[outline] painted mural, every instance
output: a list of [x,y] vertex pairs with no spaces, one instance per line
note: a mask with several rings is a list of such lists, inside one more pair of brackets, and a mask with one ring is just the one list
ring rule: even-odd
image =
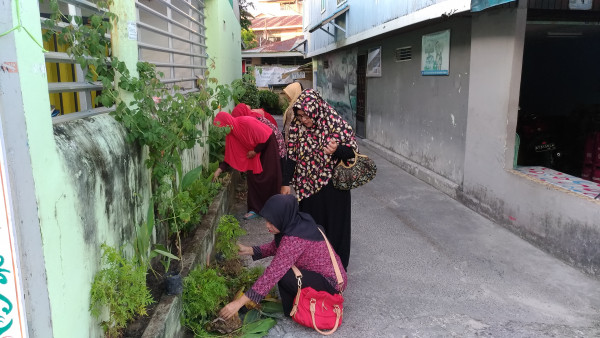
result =
[[356,72],[357,66],[357,52],[354,48],[353,50],[325,55],[317,60],[317,70],[315,75],[316,88],[322,95],[324,99],[336,109],[339,114],[355,128],[357,87],[357,76]]

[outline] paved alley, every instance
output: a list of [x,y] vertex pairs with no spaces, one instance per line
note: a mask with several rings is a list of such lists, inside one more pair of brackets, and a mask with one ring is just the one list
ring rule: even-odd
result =
[[[364,144],[360,150],[374,159],[378,166],[378,175],[374,181],[352,192],[352,247],[348,274],[349,286],[345,294],[345,307],[343,323],[334,336],[343,337],[600,337],[600,281],[587,275],[538,249],[502,227],[481,216],[444,194],[393,165]],[[297,325],[290,319],[283,319],[271,330],[268,337],[319,337],[315,331]],[[261,219],[240,222],[250,233],[241,240],[244,244],[260,244],[271,239]],[[245,205],[236,209],[236,216],[242,216]]]

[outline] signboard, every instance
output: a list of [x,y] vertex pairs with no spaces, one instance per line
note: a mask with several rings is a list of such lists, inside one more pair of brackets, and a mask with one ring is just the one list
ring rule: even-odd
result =
[[23,304],[22,289],[20,282],[20,275],[15,237],[15,233],[14,222],[12,216],[10,199],[8,186],[4,145],[0,143],[0,187],[2,190],[0,196],[0,304],[0,338],[9,337],[13,338],[20,337],[27,337],[27,331]]
[[301,71],[299,72],[295,72],[291,73],[292,80],[300,79],[304,79],[306,76],[305,77],[305,72]]
[[272,85],[281,85],[291,83],[292,79],[289,77],[284,78],[284,74],[297,67],[289,68],[280,67],[276,66],[257,66],[254,70],[254,74],[256,81],[257,87],[262,88],[266,88]]
[[516,0],[471,0],[471,10],[472,12],[476,12],[481,11],[488,8],[499,5],[514,1]]
[[450,30],[443,31],[422,36],[422,45],[421,68],[422,75],[449,75],[449,59],[450,37]]
[[376,47],[378,48],[373,48],[369,50],[367,58],[367,62],[366,77],[382,77],[381,56],[381,47]]

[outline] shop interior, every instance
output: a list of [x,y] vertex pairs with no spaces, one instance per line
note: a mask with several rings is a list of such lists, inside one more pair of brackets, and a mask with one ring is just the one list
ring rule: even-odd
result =
[[600,22],[573,21],[571,17],[568,21],[528,21],[524,49],[517,128],[518,146],[516,161],[517,167],[544,167],[585,180],[600,183]]

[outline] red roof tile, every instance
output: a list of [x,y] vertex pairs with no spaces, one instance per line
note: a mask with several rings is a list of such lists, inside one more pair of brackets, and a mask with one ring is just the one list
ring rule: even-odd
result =
[[302,25],[302,15],[292,15],[291,16],[265,17],[253,19],[250,28],[255,31],[258,30],[264,30],[265,28],[270,29],[276,29],[282,27],[296,26],[301,27]]
[[257,52],[266,53],[283,52],[287,52],[291,50],[295,46],[305,38],[303,36],[299,36],[294,38],[282,41],[270,43],[270,44],[248,50],[244,50],[243,52]]

